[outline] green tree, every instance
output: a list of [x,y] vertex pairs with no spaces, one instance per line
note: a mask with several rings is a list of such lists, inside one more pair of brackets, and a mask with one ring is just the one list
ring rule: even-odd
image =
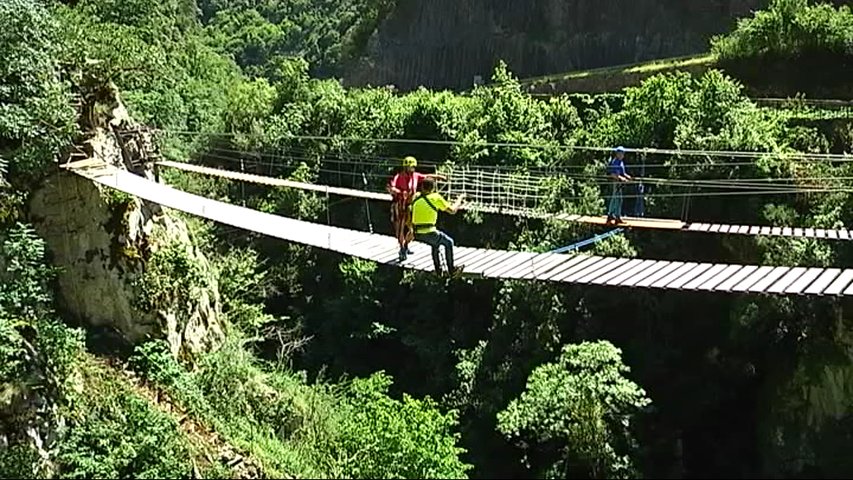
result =
[[430,399],[418,400],[404,394],[402,401],[390,398],[387,393],[392,380],[386,375],[378,373],[366,379],[357,379],[353,381],[346,398],[346,414],[343,421],[339,446],[342,451],[340,467],[345,477],[356,478],[466,478],[466,471],[472,467],[462,462],[458,456],[465,451],[456,446],[458,434],[452,433],[456,424],[455,412],[441,413],[436,403]]
[[595,478],[624,478],[634,474],[631,454],[635,447],[631,432],[631,421],[636,413],[650,403],[643,390],[623,375],[629,370],[621,361],[621,351],[606,341],[565,346],[557,362],[540,365],[530,375],[525,392],[498,415],[498,428],[506,437],[525,444],[550,445],[549,453],[531,466],[537,474],[546,478],[564,478],[568,476],[585,475]]
[[49,10],[42,2],[35,0],[8,0],[0,3],[0,56],[4,59],[0,68],[0,97],[4,106],[0,111],[0,156],[9,160],[10,178],[13,184],[43,174],[45,167],[63,145],[67,143],[75,130],[68,85],[61,80],[59,61],[63,47],[59,40],[59,25],[52,17]]

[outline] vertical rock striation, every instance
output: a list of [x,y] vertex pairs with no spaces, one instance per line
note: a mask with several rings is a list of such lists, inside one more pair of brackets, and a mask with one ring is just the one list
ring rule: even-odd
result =
[[565,71],[639,62],[659,58],[707,52],[710,36],[731,30],[737,18],[747,16],[768,4],[768,0],[631,0],[399,0],[397,7],[379,28],[369,43],[365,58],[351,67],[345,77],[347,83],[355,85],[378,85],[393,84],[404,91],[419,87],[462,89],[470,87],[477,75],[487,82],[497,61],[504,60],[515,74],[521,77],[546,75]]

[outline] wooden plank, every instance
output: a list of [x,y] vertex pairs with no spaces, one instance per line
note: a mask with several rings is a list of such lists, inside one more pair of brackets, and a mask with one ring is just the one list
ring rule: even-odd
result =
[[[403,264],[404,267],[416,270],[423,270],[431,266],[435,269],[432,259],[432,248],[424,250],[425,249],[412,250],[413,252],[406,260]],[[440,251],[438,255],[442,255]]]
[[813,238],[815,235],[814,229],[812,228],[806,228],[804,231],[804,236],[806,237]]
[[762,226],[760,229],[760,235],[770,235],[772,231],[772,230],[770,227],[766,226]]
[[706,282],[727,268],[729,265],[719,264],[714,265],[708,265],[708,267],[702,274],[697,276],[688,282],[684,284],[681,288],[685,290],[697,290],[699,286]]
[[803,228],[795,227],[793,232],[793,236],[798,237],[802,237],[803,235]]
[[474,265],[482,261],[492,257],[496,255],[496,251],[490,250],[478,249],[477,254],[471,256],[467,261],[468,265]]
[[758,226],[751,226],[749,230],[749,234],[752,235],[758,235],[760,231],[760,227]]
[[779,227],[772,227],[771,229],[771,233],[769,234],[776,236],[780,236],[782,233],[782,229]]
[[815,234],[817,238],[826,238],[826,230],[824,229],[815,229]]
[[363,258],[371,258],[372,256],[385,251],[388,247],[387,243],[378,239],[371,238],[366,242],[361,244],[359,248],[355,248],[351,250],[353,255],[361,256]]
[[853,295],[853,284],[851,284],[844,290],[843,295],[847,296],[849,295]]
[[348,248],[353,249],[357,251],[366,245],[374,241],[374,239],[370,236],[366,236],[356,239],[348,245]]
[[516,256],[518,252],[508,251],[502,251],[502,254],[490,260],[475,267],[473,267],[469,271],[467,265],[465,270],[468,271],[480,273],[484,273],[488,269],[512,260]]
[[663,276],[656,281],[650,283],[649,287],[654,288],[663,288],[669,283],[679,278],[686,273],[694,268],[697,264],[693,262],[684,263],[679,267],[675,269],[669,273]]
[[465,270],[471,272],[477,272],[480,266],[486,265],[495,260],[505,256],[506,251],[496,250],[481,250],[484,254],[473,258],[466,263]]
[[639,271],[627,278],[622,279],[620,283],[615,285],[631,287],[635,286],[640,282],[650,277],[673,263],[669,261],[655,261],[654,263]]
[[713,277],[703,283],[697,287],[697,290],[708,291],[715,290],[719,286],[729,279],[737,275],[744,267],[740,265],[729,265],[724,269]]
[[822,295],[838,295],[842,293],[846,287],[850,284],[853,279],[853,270],[845,269],[840,274],[822,293]]
[[635,283],[634,286],[639,287],[647,287],[656,282],[660,279],[665,277],[673,271],[682,267],[685,264],[681,262],[671,262],[653,274]]
[[[730,291],[744,291],[757,282],[773,269],[773,267],[767,266],[757,267],[736,284],[728,289]],[[723,283],[728,284],[728,281]]]
[[805,291],[804,293],[809,294],[818,295],[822,294],[824,289],[841,273],[841,269],[835,268],[831,268],[825,270]]
[[789,270],[777,280],[766,287],[766,292],[771,293],[781,293],[788,287],[802,276],[806,272],[807,268],[803,267],[794,267]]
[[830,229],[826,231],[829,239],[837,239],[839,238],[838,231],[833,229]]
[[503,274],[512,270],[525,263],[533,260],[537,255],[537,253],[531,252],[518,252],[520,254],[510,261],[505,262],[499,265],[492,266],[484,271],[484,275],[490,277],[499,277]]
[[375,261],[378,263],[386,264],[389,263],[397,263],[399,256],[399,246],[394,246],[380,252],[367,259]]
[[573,264],[585,259],[589,256],[583,255],[573,255],[547,254],[551,257],[537,257],[532,263],[532,267],[528,275],[522,278],[534,279],[534,278],[538,279],[554,269],[566,264],[567,262],[571,262]]
[[722,226],[723,225],[717,224],[712,224],[709,229],[708,232],[710,232],[714,233],[719,232]]
[[684,285],[701,275],[713,266],[712,264],[699,264],[683,274],[676,280],[665,285],[664,288],[671,289],[677,289],[682,290]]
[[791,227],[782,227],[782,235],[785,236],[791,236],[793,235],[793,231]]
[[[503,250],[504,254],[486,263],[480,265],[476,267],[476,271],[482,275],[488,269],[505,264],[505,263],[513,260],[519,252],[509,251]],[[467,271],[467,264],[466,269]]]
[[597,278],[594,283],[609,285],[618,285],[630,278],[632,278],[640,274],[658,261],[655,260],[637,260],[622,267],[616,272],[608,278],[604,277]]
[[454,247],[454,264],[464,265],[469,259],[474,257],[481,249],[476,248],[464,247]]
[[637,259],[633,259],[628,262],[613,270],[605,275],[603,275],[591,280],[590,283],[601,285],[607,284],[612,280],[643,267],[644,262],[649,262],[653,263],[653,261],[646,261]]
[[[535,258],[528,264],[521,265],[517,270],[508,272],[505,276],[510,275],[516,278],[533,280],[534,279],[538,280],[553,269],[560,268],[568,262],[574,264],[588,257],[584,255],[571,255],[549,254],[549,257],[539,257]],[[516,273],[523,270],[525,273],[520,276],[516,277]]]
[[574,280],[575,283],[583,284],[590,283],[595,279],[604,276],[613,271],[617,271],[618,268],[628,263],[632,259],[626,258],[620,258],[618,259],[602,269],[598,269],[588,274]]
[[555,278],[556,281],[567,283],[577,283],[577,280],[584,277],[584,276],[598,272],[606,272],[611,265],[622,259],[611,257],[598,257],[602,260],[594,264],[590,264],[583,268],[569,272],[565,272],[560,276]]
[[758,280],[755,284],[749,287],[746,291],[763,293],[776,281],[790,270],[790,267],[775,267],[762,278]]
[[585,260],[567,268],[556,269],[543,278],[552,281],[562,281],[563,278],[576,272],[582,271],[594,265],[601,263],[605,263],[606,259],[602,257],[594,256],[588,256]]
[[551,254],[550,257],[538,257],[532,262],[529,270],[524,275],[518,278],[531,279],[537,279],[554,269],[569,262],[572,264],[582,261],[588,257],[584,255],[569,255]]
[[849,234],[847,229],[842,228],[838,230],[838,235],[840,239],[844,240],[848,240],[851,238]]
[[[382,257],[384,258],[386,253],[389,249],[394,248],[392,245],[387,242],[377,239],[372,242],[361,249],[359,249],[355,255],[362,257],[360,258],[373,259]],[[399,248],[397,245],[396,250],[399,254]]]
[[742,227],[741,225],[737,232],[739,234],[747,234],[750,228],[750,226],[748,225],[743,225]]
[[807,271],[788,287],[783,292],[787,294],[796,294],[800,295],[803,294],[805,289],[821,274],[826,270],[822,268],[808,268]]
[[[404,267],[416,270],[422,270],[429,269],[431,266],[434,271],[434,262],[430,251],[417,254],[410,256],[403,264]],[[439,260],[444,261],[442,253]]]

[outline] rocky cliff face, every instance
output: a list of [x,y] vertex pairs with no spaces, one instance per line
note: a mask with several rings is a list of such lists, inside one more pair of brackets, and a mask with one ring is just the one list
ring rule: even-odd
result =
[[404,91],[422,85],[433,88],[469,88],[477,75],[487,82],[498,60],[503,59],[514,73],[522,78],[574,70],[638,62],[659,58],[707,52],[709,37],[732,29],[737,19],[767,5],[769,0],[474,0],[399,0],[398,6],[380,27],[368,47],[367,58],[351,68],[345,80],[350,84],[395,85]]
[[[194,355],[218,344],[224,336],[220,318],[220,302],[215,271],[204,256],[193,244],[185,224],[157,205],[134,198],[63,171],[48,178],[42,187],[33,194],[30,205],[31,219],[38,232],[45,240],[54,265],[61,268],[58,278],[61,305],[86,325],[112,328],[133,344],[148,338],[167,338],[174,354]],[[90,157],[115,165],[139,164],[139,160],[124,158],[130,155],[139,155],[140,151],[120,146],[118,138],[108,130],[99,127],[87,146]],[[112,124],[125,126],[129,119],[119,100],[112,112]],[[145,142],[129,141],[122,144],[137,147]]]

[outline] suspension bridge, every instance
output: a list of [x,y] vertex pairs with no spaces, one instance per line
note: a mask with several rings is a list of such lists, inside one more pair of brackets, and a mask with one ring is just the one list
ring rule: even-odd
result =
[[[465,266],[465,272],[488,278],[536,280],[571,284],[696,291],[832,296],[853,296],[853,269],[786,266],[769,266],[632,259],[579,254],[539,253],[463,247],[455,248],[456,263]],[[66,163],[63,168],[103,185],[160,205],[246,230],[367,260],[414,270],[434,271],[429,247],[417,241],[412,246],[413,254],[407,262],[397,263],[398,245],[393,237],[314,223],[270,214],[211,199],[179,190],[94,159]],[[313,186],[314,190],[331,187]]]
[[[450,187],[444,193],[452,193],[455,184],[457,193],[464,194],[470,198],[462,209],[490,213],[494,213],[533,218],[551,218],[562,221],[601,225],[606,225],[606,217],[602,216],[548,212],[540,210],[530,200],[540,200],[541,194],[537,191],[549,188],[547,180],[528,177],[520,179],[511,174],[476,171],[467,168],[454,171],[449,180]],[[673,230],[710,233],[794,237],[839,240],[853,240],[853,233],[847,229],[828,229],[801,227],[764,226],[709,223],[693,223],[672,219],[642,218],[626,216],[620,226],[631,228]],[[172,161],[158,161],[158,165],[211,176],[266,185],[301,189],[325,194],[391,202],[390,194],[357,189],[315,184]],[[780,190],[769,190],[775,194]]]

